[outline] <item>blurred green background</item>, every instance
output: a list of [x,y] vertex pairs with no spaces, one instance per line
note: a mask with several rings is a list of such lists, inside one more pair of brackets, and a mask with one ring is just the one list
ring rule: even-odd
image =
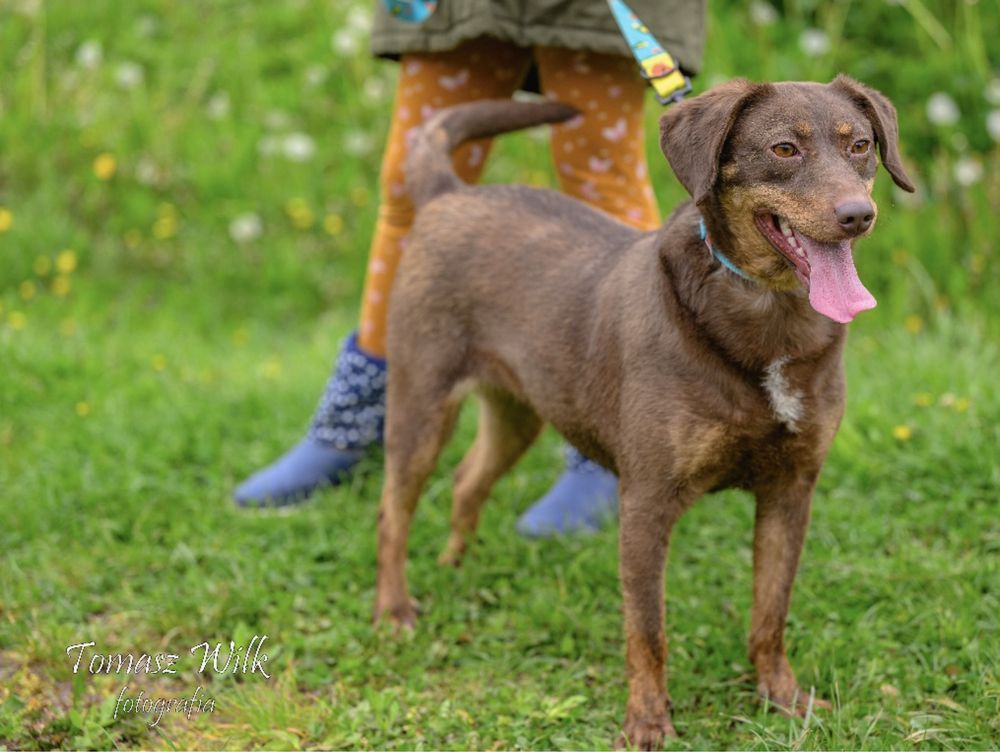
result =
[[[440,572],[432,565],[447,526],[447,471],[470,438],[474,417],[468,413],[420,512],[414,537],[413,588],[428,612],[416,636],[401,644],[372,633],[369,623],[379,469],[286,518],[239,515],[228,504],[233,484],[299,438],[339,343],[353,326],[377,197],[377,172],[397,68],[367,56],[370,6],[338,1],[0,0],[0,741],[18,747],[605,747],[616,733],[624,695],[614,533],[538,546],[513,538],[513,520],[559,473],[559,440],[550,433],[498,490],[484,518],[483,542],[461,573]],[[837,701],[835,713],[804,724],[767,714],[755,703],[744,654],[752,508],[738,493],[707,500],[684,519],[672,549],[669,597],[675,719],[685,747],[824,748],[995,748],[1000,742],[997,673],[1000,312],[1000,4],[995,0],[791,0],[781,3],[711,0],[707,54],[696,92],[727,78],[828,80],[843,71],[886,93],[898,107],[903,152],[919,192],[901,195],[883,173],[878,180],[879,227],[858,251],[859,273],[880,303],[852,326],[849,411],[821,484],[788,636],[802,682]],[[146,651],[269,633],[279,674],[269,682],[197,679],[146,681],[150,694],[178,697],[200,682],[219,700],[217,712],[150,727],[142,718],[114,718],[108,700],[123,683],[114,677],[73,677],[63,650],[81,639],[95,639],[109,651]],[[543,132],[504,138],[485,179],[554,185]],[[653,179],[664,214],[685,196],[655,148],[656,107],[650,98],[647,116]]]

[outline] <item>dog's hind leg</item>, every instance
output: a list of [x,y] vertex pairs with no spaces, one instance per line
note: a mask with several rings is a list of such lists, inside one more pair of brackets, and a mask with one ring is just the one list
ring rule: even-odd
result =
[[420,495],[442,449],[453,431],[461,399],[450,390],[429,388],[425,380],[407,379],[398,367],[389,380],[387,400],[387,417],[385,437],[385,473],[378,522],[378,565],[374,621],[386,618],[397,626],[411,627],[416,621],[416,610],[408,594],[405,576],[408,537],[412,518]]
[[480,393],[480,412],[476,439],[454,474],[454,496],[449,540],[439,559],[440,564],[455,566],[459,564],[467,546],[477,527],[480,511],[497,480],[512,467],[538,436],[543,422],[530,407],[505,392],[491,388],[484,388]]

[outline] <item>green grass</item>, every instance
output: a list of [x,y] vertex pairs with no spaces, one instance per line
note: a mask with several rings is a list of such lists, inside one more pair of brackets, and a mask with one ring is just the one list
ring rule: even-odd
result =
[[[339,339],[353,326],[376,190],[376,170],[394,67],[330,50],[333,32],[349,26],[350,7],[319,2],[191,4],[63,0],[27,16],[18,4],[0,5],[0,200],[13,221],[0,240],[0,744],[25,748],[75,747],[606,748],[619,729],[625,694],[615,532],[539,544],[518,539],[512,522],[560,472],[559,439],[550,433],[498,487],[484,515],[480,542],[458,572],[437,567],[450,505],[448,475],[470,439],[475,415],[468,410],[420,506],[412,540],[411,585],[424,610],[416,634],[401,640],[371,627],[379,462],[366,475],[287,516],[240,514],[227,500],[236,482],[298,439],[327,375]],[[752,28],[743,3],[716,2],[702,86],[717,76],[825,78],[842,69],[886,91],[900,108],[905,151],[922,187],[917,202],[904,202],[879,178],[880,226],[860,255],[860,272],[881,303],[855,325],[848,351],[849,407],[820,484],[787,634],[801,683],[835,702],[835,710],[804,722],[769,713],[756,702],[745,649],[749,610],[752,501],[739,493],[706,498],[681,521],[673,539],[668,576],[670,681],[681,748],[823,749],[987,749],[1000,747],[1000,598],[1000,392],[1000,274],[997,255],[1000,155],[985,135],[983,89],[997,70],[1000,14],[991,3],[794,3],[773,27]],[[188,697],[199,684],[216,705],[212,714],[164,717],[156,729],[145,716],[112,717],[124,677],[74,675],[66,647],[90,639],[106,652],[184,653],[178,675],[129,678],[129,696]],[[199,676],[189,646],[267,634],[270,678]],[[501,143],[487,179],[550,182],[544,143],[522,134]],[[935,127],[924,116],[927,94],[951,90],[964,116],[955,126]],[[316,156],[300,164],[266,152],[269,144],[296,131],[315,139]],[[798,49],[798,33],[815,25],[829,32],[830,53],[811,59]],[[229,238],[230,221],[248,212],[262,219],[263,236],[242,245]],[[660,206],[671,207],[682,194],[660,159],[653,161]],[[984,166],[982,180],[963,188],[951,178],[961,158]],[[131,89],[116,82],[124,61],[141,64],[145,80]],[[101,42],[103,59],[91,69],[77,61],[87,39]],[[114,156],[115,174],[102,181],[93,166],[102,153]]]

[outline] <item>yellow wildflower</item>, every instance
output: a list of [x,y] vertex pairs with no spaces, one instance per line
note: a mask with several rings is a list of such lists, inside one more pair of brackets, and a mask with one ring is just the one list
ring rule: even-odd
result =
[[282,372],[282,365],[280,360],[276,357],[270,357],[262,365],[260,371],[264,378],[271,380],[275,380],[279,378]]
[[537,187],[549,187],[549,180],[548,176],[544,171],[538,170],[534,170],[529,173],[528,178],[526,182],[530,185]]
[[33,281],[28,280],[21,283],[19,287],[19,294],[23,301],[29,301],[35,297],[37,287]]
[[0,207],[0,233],[5,233],[10,229],[13,223],[13,216],[10,210],[4,207]]
[[166,369],[167,365],[167,361],[164,355],[160,354],[155,354],[151,360],[151,364],[154,370],[158,371],[162,371]]
[[248,341],[249,335],[248,330],[244,327],[240,327],[233,332],[232,336],[232,340],[235,345],[240,346],[244,345]]
[[56,260],[56,268],[59,273],[64,274],[70,274],[76,270],[77,266],[77,256],[73,250],[67,249],[59,253]]
[[934,400],[933,394],[926,392],[921,392],[914,396],[914,403],[918,406],[923,407],[927,407],[933,404]]
[[286,212],[294,225],[297,229],[304,230],[312,226],[315,219],[313,211],[305,200],[301,198],[292,198],[286,204]]
[[91,412],[91,408],[88,402],[84,401],[78,401],[75,406],[75,411],[78,416],[82,418],[87,417]]
[[350,194],[351,201],[355,206],[360,207],[367,205],[369,201],[369,193],[367,187],[362,185],[359,185],[352,188]]
[[21,311],[11,310],[7,317],[9,327],[15,331],[23,329],[26,325],[27,321],[26,317]]
[[911,428],[907,425],[903,424],[904,425],[898,425],[892,429],[892,436],[898,441],[903,442],[909,441],[912,437],[913,433]]
[[93,170],[96,177],[101,180],[105,181],[109,180],[115,175],[117,168],[117,163],[115,158],[112,154],[104,152],[98,155],[93,162]]
[[152,233],[155,238],[159,240],[166,240],[171,238],[176,235],[178,227],[178,221],[176,215],[172,214],[164,214],[157,218],[153,225]]
[[904,324],[907,331],[912,334],[917,334],[923,331],[925,324],[923,319],[919,315],[913,314],[906,317]]
[[970,406],[971,402],[970,398],[961,397],[956,399],[953,407],[955,411],[959,412],[963,412],[967,411]]
[[323,228],[329,235],[334,236],[341,234],[344,228],[344,221],[342,215],[335,213],[325,215],[323,222]]
[[69,294],[72,285],[70,276],[60,275],[53,279],[51,287],[52,293],[58,297],[64,297]]
[[50,258],[46,256],[38,256],[34,263],[34,270],[36,274],[41,277],[47,276],[51,271],[52,267],[52,263]]

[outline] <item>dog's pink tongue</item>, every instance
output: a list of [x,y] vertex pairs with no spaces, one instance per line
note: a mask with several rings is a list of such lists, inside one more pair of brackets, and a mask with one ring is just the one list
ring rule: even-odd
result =
[[862,284],[855,269],[850,242],[846,241],[838,244],[821,243],[798,235],[806,250],[810,266],[809,289],[810,304],[817,311],[839,323],[849,323],[859,312],[876,307],[876,300]]

